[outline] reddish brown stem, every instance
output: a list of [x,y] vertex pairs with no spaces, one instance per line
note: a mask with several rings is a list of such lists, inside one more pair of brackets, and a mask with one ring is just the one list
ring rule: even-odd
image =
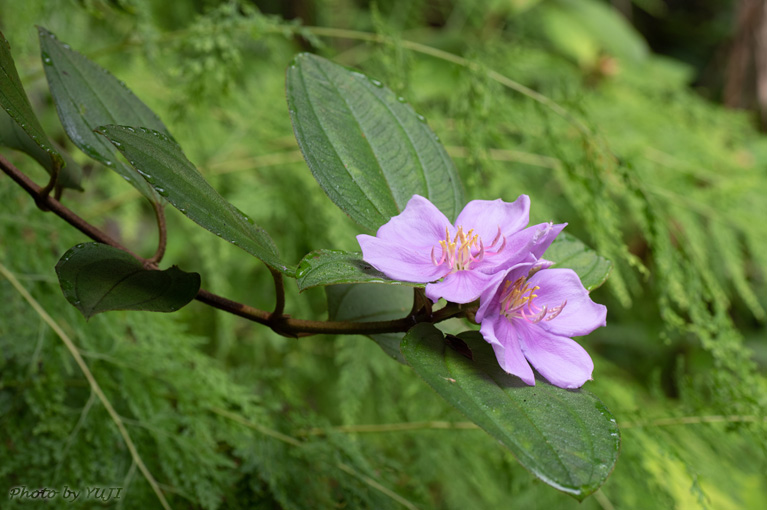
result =
[[[425,317],[417,317],[413,314],[397,320],[365,322],[321,321],[294,319],[284,314],[285,299],[282,274],[270,267],[275,282],[276,294],[276,302],[274,311],[270,313],[226,298],[212,293],[204,289],[200,289],[195,299],[210,306],[258,323],[268,326],[277,333],[290,337],[307,336],[313,334],[375,334],[391,332],[405,332],[419,321],[436,323],[452,317],[465,314],[464,305],[449,304],[440,310]],[[118,248],[130,254],[149,268],[157,269],[156,255],[149,260],[137,255],[107,234],[89,223],[49,195],[43,195],[40,187],[0,155],[0,168],[39,203],[90,238],[98,242]],[[164,218],[160,230],[164,233]],[[161,234],[161,239],[165,239],[165,234]],[[164,250],[165,242],[161,241]]]
[[152,201],[152,205],[154,210],[158,228],[158,247],[154,255],[149,260],[149,264],[159,264],[163,257],[166,249],[167,241],[167,229],[164,211],[164,204],[158,201]]

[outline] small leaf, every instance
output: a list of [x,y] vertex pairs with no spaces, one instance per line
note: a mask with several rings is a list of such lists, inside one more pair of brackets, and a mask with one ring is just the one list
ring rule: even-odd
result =
[[420,284],[392,280],[369,264],[363,261],[361,253],[339,251],[333,250],[319,250],[307,254],[299,263],[296,273],[297,282],[300,291],[313,287],[349,283],[382,283],[411,286],[424,286]]
[[113,310],[137,310],[161,312],[170,312],[178,310],[194,299],[200,287],[200,275],[196,273],[186,273],[175,266],[163,271],[145,269],[142,264],[128,253],[104,244],[89,243],[77,245],[66,252],[55,266],[64,297],[87,318],[102,312]]
[[80,183],[83,174],[78,166],[66,165],[61,155],[47,136],[32,108],[21,82],[10,50],[10,46],[4,35],[0,31],[0,107],[0,144],[25,153],[34,158],[51,176],[56,169],[60,170],[58,184],[62,187],[81,190]]
[[600,256],[575,237],[565,233],[560,233],[542,257],[555,263],[553,267],[562,268],[568,268],[574,270],[587,290],[591,291],[599,287],[606,281],[610,274],[613,266],[612,262]]
[[118,148],[133,166],[156,191],[197,224],[253,255],[275,269],[292,276],[293,270],[282,263],[270,236],[215,191],[183,153],[180,147],[171,138],[160,132],[148,129],[109,125],[99,127],[98,132]]
[[[350,321],[380,321],[404,318],[411,310],[413,299],[413,288],[402,286],[353,284],[351,285],[334,285],[325,287],[327,296],[329,320]],[[386,333],[368,336],[373,340],[390,356],[401,363],[407,364],[400,350],[400,344],[404,333]]]
[[436,136],[421,117],[380,83],[315,55],[305,53],[297,56],[287,71],[287,99],[296,138],[314,177],[332,201],[358,223],[373,232],[402,210],[414,193],[427,198],[453,220],[464,205],[463,190],[455,167]]
[[584,390],[564,390],[537,378],[535,386],[528,386],[517,378],[504,372],[499,366],[492,349],[477,332],[467,332],[459,335],[469,348],[473,359],[449,347],[442,332],[429,323],[415,325],[405,336],[401,348],[405,358],[419,375],[440,395],[511,451],[522,465],[542,481],[581,500],[594,492],[605,482],[616,462],[620,443],[619,431],[612,415],[596,397]]
[[97,127],[108,124],[120,124],[144,126],[160,131],[166,135],[171,135],[160,119],[120,81],[100,66],[58,40],[55,35],[42,27],[38,27],[43,67],[60,120],[72,142],[88,156],[110,167],[129,182],[143,195],[152,201],[159,202],[161,197],[130,167],[118,159],[116,150],[108,141],[93,132]]

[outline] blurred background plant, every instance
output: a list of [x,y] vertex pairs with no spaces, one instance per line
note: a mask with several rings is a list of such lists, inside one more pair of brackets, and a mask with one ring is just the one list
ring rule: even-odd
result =
[[[612,277],[592,297],[609,307],[608,325],[582,341],[596,361],[595,380],[586,386],[609,406],[622,428],[622,453],[605,487],[582,504],[536,481],[483,431],[438,428],[439,423],[465,421],[407,368],[391,361],[374,343],[362,337],[280,338],[266,329],[194,302],[174,315],[114,311],[86,322],[62,297],[52,269],[60,255],[84,236],[42,212],[9,179],[0,179],[0,260],[72,339],[135,442],[137,451],[173,508],[763,508],[767,501],[767,350],[765,320],[767,301],[767,141],[758,129],[763,121],[764,51],[757,34],[766,21],[756,2],[645,0],[398,0],[258,1],[0,0],[0,28],[9,39],[21,77],[48,134],[71,151],[87,173],[84,193],[66,192],[65,203],[148,257],[156,240],[151,208],[120,178],[77,153],[58,123],[42,70],[34,25],[43,26],[117,75],[162,118],[213,186],[271,233],[286,261],[298,262],[304,253],[321,248],[354,250],[360,228],[339,212],[315,184],[297,148],[284,101],[284,70],[297,51],[314,51],[380,79],[424,115],[456,161],[471,200],[531,195],[533,221],[569,222],[568,229],[615,263]],[[7,278],[0,279],[0,478],[2,487],[124,486],[121,508],[152,508],[160,504],[110,418],[64,345]],[[263,309],[272,306],[270,274],[242,251],[210,236],[168,207],[169,243],[165,261],[202,274],[204,287]],[[288,313],[298,317],[324,317],[324,292],[313,288],[300,295],[288,286]],[[16,165],[42,184],[47,176],[32,159],[4,150]],[[399,423],[420,422],[413,430],[400,430]]]

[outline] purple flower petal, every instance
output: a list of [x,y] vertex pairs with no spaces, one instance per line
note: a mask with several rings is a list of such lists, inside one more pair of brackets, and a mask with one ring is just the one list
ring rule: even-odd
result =
[[363,260],[382,272],[390,279],[420,283],[426,283],[437,280],[443,276],[445,271],[444,265],[440,266],[435,266],[430,257],[430,251],[422,248],[414,249],[403,247],[393,247],[390,242],[382,240],[365,234],[356,236],[363,253]]
[[505,317],[495,316],[482,322],[480,332],[486,341],[492,345],[499,364],[504,371],[518,377],[528,385],[535,385],[535,380],[533,372],[524,355],[519,341],[518,334],[514,327]]
[[484,272],[495,272],[500,268],[518,263],[524,260],[527,256],[531,255],[536,258],[541,257],[545,251],[567,224],[559,224],[544,223],[526,228],[507,238],[505,249],[496,257],[487,257],[482,264],[476,267]]
[[488,283],[487,287],[482,293],[480,297],[480,305],[475,315],[475,321],[478,323],[482,323],[487,314],[497,313],[499,305],[498,287],[504,282],[506,277],[511,270],[494,274],[492,279]]
[[499,306],[499,287],[507,280],[516,281],[517,278],[527,275],[534,263],[526,261],[515,265],[501,272],[493,274],[493,277],[488,282],[480,297],[480,306],[475,315],[476,322],[481,323],[485,317],[498,312]]
[[455,228],[445,215],[427,199],[418,195],[413,195],[402,212],[398,215],[393,217],[385,224],[379,228],[376,234],[377,238],[390,244],[392,249],[407,248],[425,248],[425,255],[428,260],[431,248],[438,244],[440,240],[444,240],[447,227],[451,237],[455,235]]
[[606,325],[606,307],[593,302],[574,270],[561,268],[553,268],[540,271],[532,276],[529,281],[531,285],[541,287],[535,293],[539,296],[535,299],[535,303],[540,309],[545,305],[549,311],[566,301],[566,305],[559,315],[550,320],[543,320],[536,325],[555,335],[570,337],[575,336],[582,336],[590,333],[597,328]]
[[559,224],[543,223],[528,228],[527,230],[532,230],[535,232],[530,242],[529,250],[536,258],[540,258],[558,235],[567,225],[567,223]]
[[502,235],[508,237],[525,227],[529,221],[529,215],[530,201],[528,196],[520,195],[513,203],[502,202],[501,198],[493,201],[475,200],[468,203],[459,215],[455,223],[456,226],[462,226],[465,230],[472,229],[480,236],[486,247],[492,243],[500,230]]
[[571,389],[578,388],[591,378],[594,366],[590,357],[583,347],[573,340],[569,338],[552,334],[534,324],[530,324],[519,321],[514,321],[524,355],[537,371],[555,386]]
[[478,299],[494,275],[490,275],[474,271],[459,271],[448,274],[443,281],[427,285],[425,291],[426,296],[436,303],[440,297],[455,303],[469,303]]

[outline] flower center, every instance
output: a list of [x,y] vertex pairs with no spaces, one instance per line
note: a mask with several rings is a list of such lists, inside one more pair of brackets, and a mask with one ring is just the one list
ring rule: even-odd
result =
[[[493,249],[498,242],[502,240],[501,244],[496,251],[487,251],[481,238],[471,229],[465,233],[462,226],[459,226],[456,235],[451,239],[448,226],[445,230],[446,235],[444,240],[439,241],[439,248],[432,246],[431,259],[436,267],[446,262],[451,272],[471,269],[471,264],[481,262],[485,256],[494,255],[500,252],[504,249],[506,242],[505,236],[502,235],[500,227],[495,238],[488,248]],[[435,256],[437,248],[441,252],[440,257]]]
[[500,302],[501,314],[510,320],[515,319],[523,319],[534,324],[542,321],[550,321],[559,315],[567,304],[566,299],[561,305],[548,309],[546,305],[539,307],[534,303],[534,299],[539,296],[535,292],[541,288],[537,286],[531,287],[527,282],[527,278],[521,277],[512,283],[509,279],[505,282],[501,295]]

